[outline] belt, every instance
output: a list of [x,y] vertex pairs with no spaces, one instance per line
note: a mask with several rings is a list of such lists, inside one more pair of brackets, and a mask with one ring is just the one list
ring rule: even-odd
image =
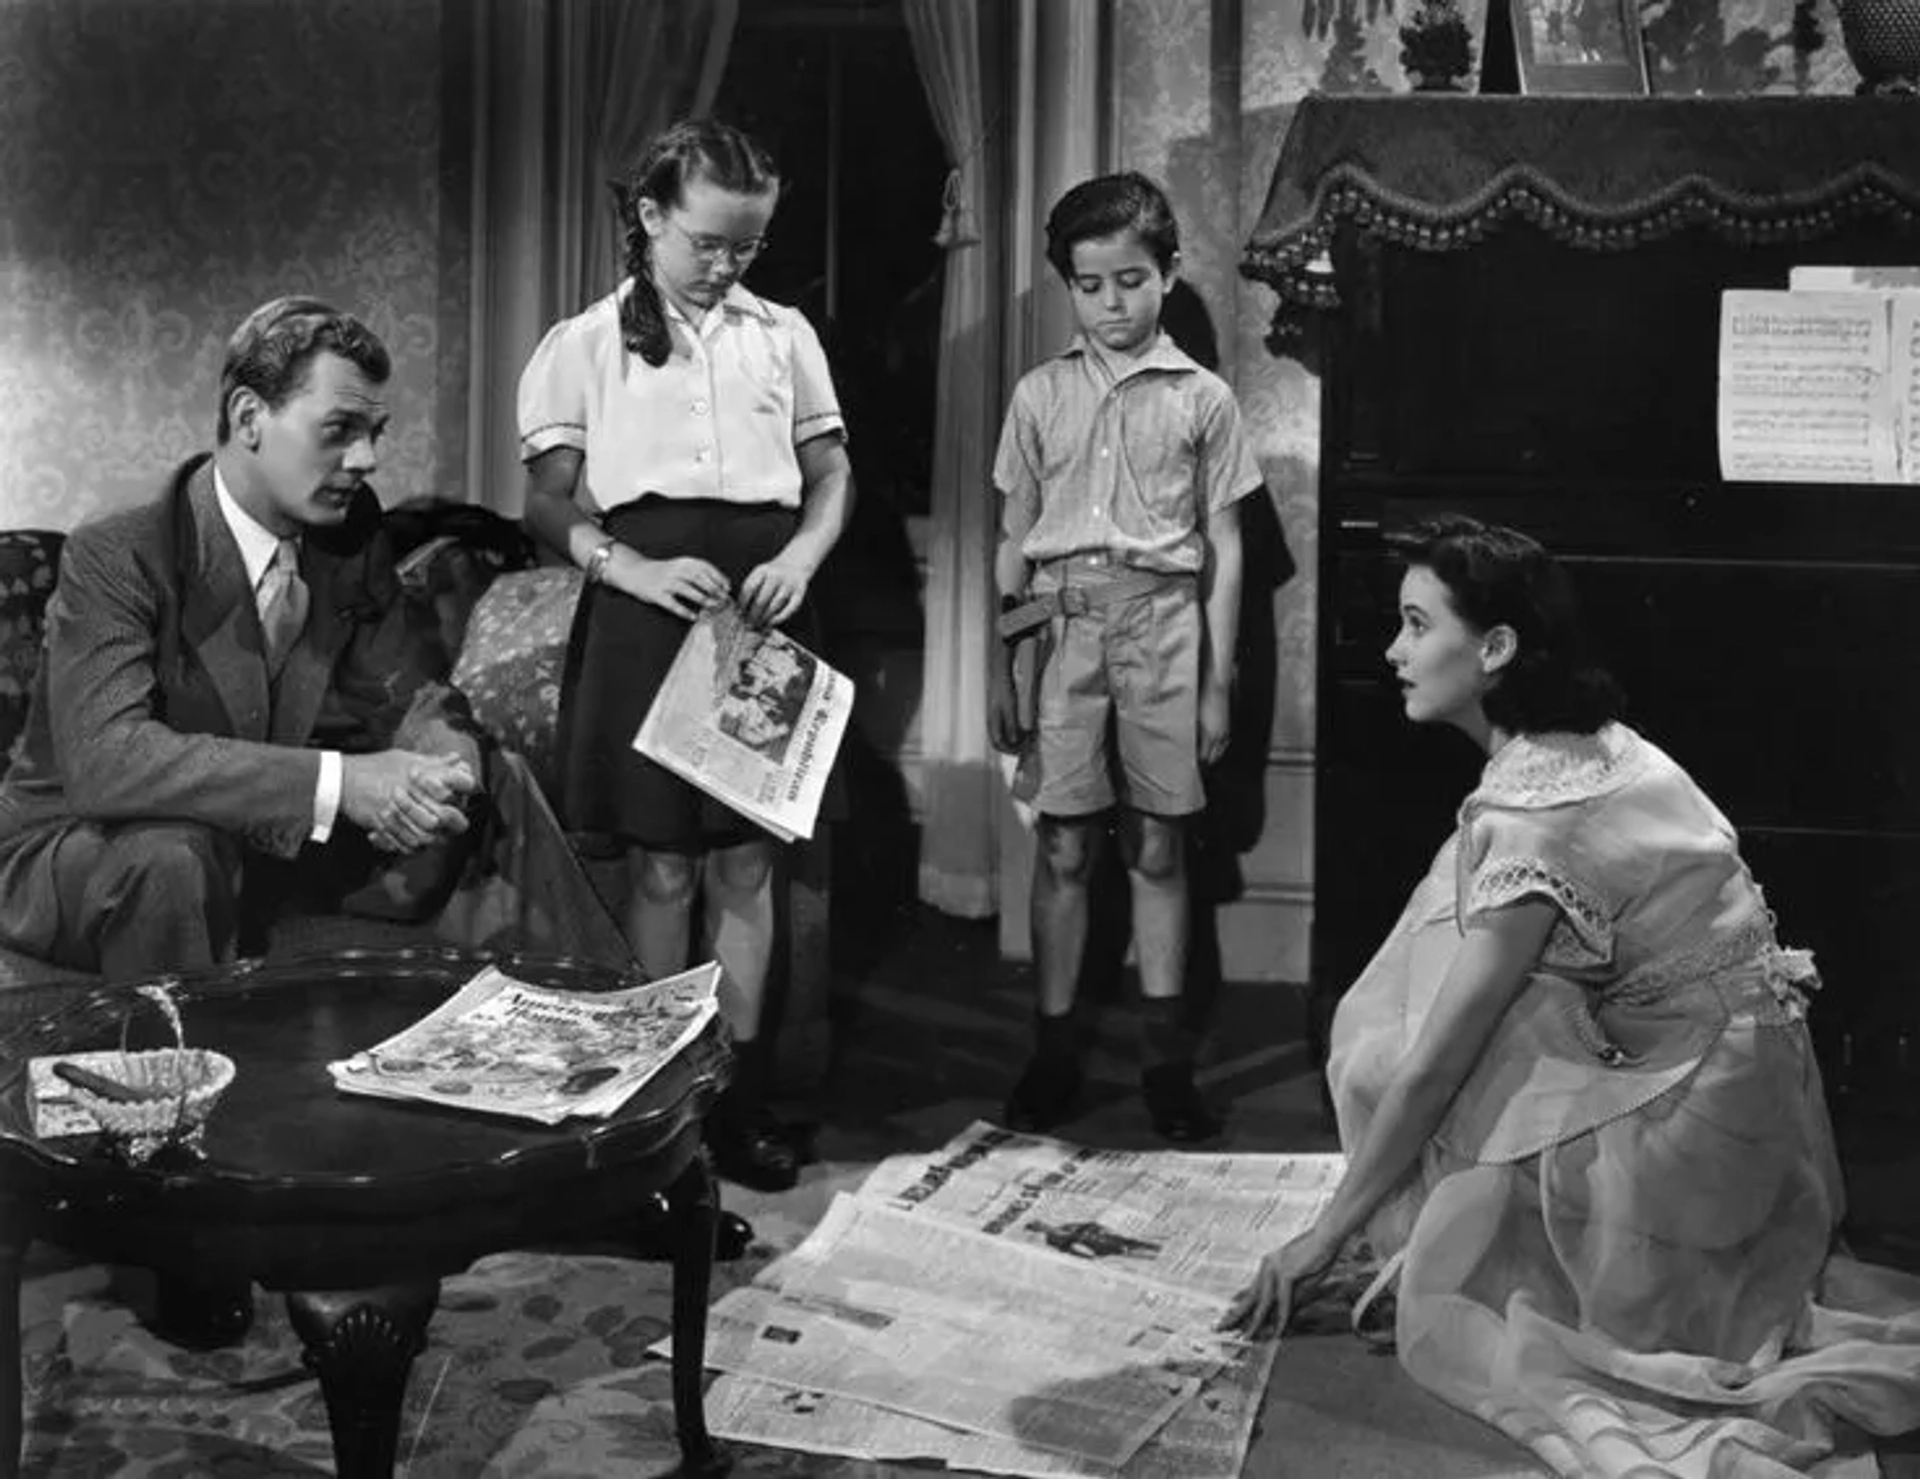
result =
[[1183,574],[1137,570],[1111,578],[1088,583],[1071,584],[1037,595],[1003,612],[997,620],[997,630],[1003,641],[1013,641],[1058,616],[1075,616],[1148,594],[1173,582],[1193,578]]

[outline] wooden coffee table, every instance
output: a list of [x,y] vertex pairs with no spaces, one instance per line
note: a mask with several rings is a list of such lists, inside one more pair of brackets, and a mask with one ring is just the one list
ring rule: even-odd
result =
[[285,1295],[294,1327],[323,1389],[342,1479],[392,1473],[404,1387],[445,1278],[491,1252],[632,1228],[638,1245],[648,1210],[665,1193],[673,1249],[672,1394],[686,1474],[720,1475],[729,1461],[705,1430],[701,1383],[717,1203],[701,1140],[702,1119],[728,1080],[731,1053],[716,1022],[611,1118],[553,1127],[338,1093],[325,1065],[375,1043],[424,1014],[490,960],[518,978],[565,989],[602,990],[633,984],[613,970],[585,963],[412,949],[232,966],[173,978],[188,1043],[232,1056],[238,1073],[208,1121],[203,1160],[132,1168],[103,1152],[94,1136],[41,1141],[33,1134],[26,1064],[32,1056],[117,1046],[124,1020],[132,1023],[131,1047],[168,1043],[158,1012],[142,1000],[129,1020],[130,987],[97,987],[51,1015],[0,1035],[0,1479],[17,1476],[22,1438],[20,1284],[23,1254],[37,1237],[106,1261],[145,1266],[193,1282],[250,1280]]

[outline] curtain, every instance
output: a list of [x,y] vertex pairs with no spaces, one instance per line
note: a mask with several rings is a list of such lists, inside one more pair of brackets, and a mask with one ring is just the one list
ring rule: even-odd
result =
[[474,93],[471,311],[469,321],[468,464],[471,501],[517,517],[523,493],[515,411],[519,373],[545,329],[610,291],[620,277],[622,246],[609,186],[650,136],[678,117],[702,114],[712,107],[738,15],[739,0],[477,0],[474,12]]
[[591,177],[583,182],[589,221],[581,264],[581,304],[589,303],[611,291],[623,274],[624,247],[608,184],[621,176],[649,140],[679,118],[711,112],[738,17],[739,0],[596,0],[588,27],[588,51],[582,62],[596,86],[592,123]]
[[992,626],[992,558],[998,523],[990,476],[999,412],[999,328],[992,255],[980,229],[989,155],[979,7],[975,0],[905,0],[905,16],[919,73],[951,165],[935,240],[946,249],[928,552],[921,728],[924,796],[919,868],[919,897],[946,912],[980,918],[996,912],[997,831],[1002,785],[987,736],[988,663]]
[[[1110,68],[1112,0],[1010,0],[1004,5],[1007,107],[1004,183],[989,197],[1001,205],[997,232],[1005,245],[1000,369],[1007,392],[1028,367],[1066,346],[1074,327],[1069,299],[1044,256],[1044,223],[1054,201],[1077,181],[1115,167],[1113,113],[1117,94]],[[1030,945],[1029,895],[1033,860],[1030,812],[1015,807],[1009,798],[999,804],[999,942],[1009,958],[1027,956]]]

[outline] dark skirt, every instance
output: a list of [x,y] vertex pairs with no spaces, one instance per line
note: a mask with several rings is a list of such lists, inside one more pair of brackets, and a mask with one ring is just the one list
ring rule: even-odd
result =
[[[569,830],[658,851],[698,852],[773,835],[632,749],[632,742],[689,628],[686,622],[662,608],[601,585],[588,585],[581,596],[572,627],[562,692],[559,737],[565,823]],[[798,511],[781,506],[646,496],[607,515],[605,530],[650,558],[699,557],[721,570],[736,591],[748,572],[780,553],[797,529]],[[804,645],[815,646],[806,608],[784,628]]]

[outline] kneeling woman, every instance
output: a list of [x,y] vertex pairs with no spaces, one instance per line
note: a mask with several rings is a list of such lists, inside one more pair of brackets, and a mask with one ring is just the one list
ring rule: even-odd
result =
[[1337,1010],[1328,1073],[1349,1167],[1320,1223],[1267,1258],[1228,1319],[1255,1332],[1283,1327],[1294,1304],[1358,1234],[1398,1280],[1396,1345],[1407,1371],[1441,1397],[1508,1432],[1561,1474],[1733,1476],[1876,1473],[1867,1438],[1920,1426],[1920,1283],[1830,1254],[1842,1211],[1841,1178],[1804,1012],[1816,979],[1807,954],[1782,948],[1728,820],[1670,757],[1615,718],[1619,698],[1607,676],[1582,662],[1569,585],[1561,568],[1529,537],[1455,516],[1395,538],[1405,562],[1398,633],[1387,653],[1411,720],[1457,726],[1489,755],[1479,784],[1392,933]]

